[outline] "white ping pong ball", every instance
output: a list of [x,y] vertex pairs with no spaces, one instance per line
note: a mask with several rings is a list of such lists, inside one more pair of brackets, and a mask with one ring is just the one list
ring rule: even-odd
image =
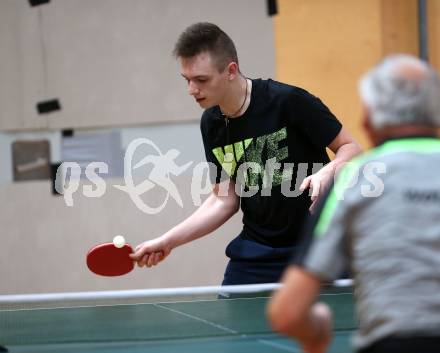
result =
[[123,236],[122,235],[118,235],[113,238],[113,243],[116,248],[120,248],[124,247],[125,243],[125,240]]

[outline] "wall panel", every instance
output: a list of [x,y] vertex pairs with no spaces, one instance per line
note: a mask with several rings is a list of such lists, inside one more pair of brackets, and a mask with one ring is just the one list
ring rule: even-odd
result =
[[[5,30],[0,37],[0,44],[8,66],[8,89],[0,90],[0,102],[13,101],[1,115],[0,129],[8,130],[49,126],[53,129],[119,126],[138,124],[198,120],[202,112],[187,93],[186,85],[179,73],[178,63],[171,55],[174,44],[182,30],[194,22],[209,21],[218,24],[235,40],[238,49],[243,72],[252,77],[259,76],[267,77],[274,75],[274,54],[272,20],[266,13],[265,0],[229,0],[221,2],[198,0],[175,1],[171,0],[61,0],[33,8],[25,1],[7,0],[0,2],[0,19],[6,19]],[[60,98],[62,110],[41,118],[35,116],[35,103],[45,98]]]

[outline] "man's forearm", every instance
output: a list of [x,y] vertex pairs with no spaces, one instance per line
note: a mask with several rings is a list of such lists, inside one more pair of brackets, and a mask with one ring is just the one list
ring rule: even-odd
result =
[[[269,322],[274,330],[278,332],[296,339],[300,342],[302,347],[315,347],[319,346],[326,347],[330,341],[331,337],[331,311],[325,304],[319,303],[314,304],[316,298],[320,290],[320,279],[315,275],[295,266],[290,266],[286,271],[283,277],[282,282],[283,286],[277,291],[274,294],[268,305],[268,314]],[[306,352],[319,350],[305,349]]]
[[335,155],[334,159],[328,164],[327,165],[334,169],[334,172],[337,173],[342,166],[349,161],[354,157],[360,154],[362,151],[359,145],[355,142],[351,142],[343,145],[339,148]]
[[215,230],[223,224],[238,211],[238,199],[234,202],[233,197],[228,198],[219,197],[213,192],[194,213],[186,219],[174,227],[163,235],[170,243],[172,248],[179,246],[208,234]]

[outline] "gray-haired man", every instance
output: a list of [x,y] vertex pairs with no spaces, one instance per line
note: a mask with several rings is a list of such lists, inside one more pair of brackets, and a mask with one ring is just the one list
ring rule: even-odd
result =
[[[406,55],[396,55],[387,58],[365,75],[359,86],[364,105],[364,128],[376,147],[368,153],[356,159],[350,167],[343,169],[330,193],[320,206],[320,210],[305,232],[314,236],[314,241],[304,255],[288,268],[283,279],[285,285],[273,298],[267,310],[274,329],[298,339],[307,353],[324,353],[330,341],[331,311],[322,303],[313,304],[322,280],[333,280],[345,266],[349,266],[354,277],[358,317],[360,326],[354,341],[355,348],[361,353],[429,353],[440,352],[440,142],[436,132],[440,124],[440,81],[433,69],[419,59]],[[367,170],[373,164],[379,166],[381,183],[380,193],[371,197],[372,184],[368,180]]]

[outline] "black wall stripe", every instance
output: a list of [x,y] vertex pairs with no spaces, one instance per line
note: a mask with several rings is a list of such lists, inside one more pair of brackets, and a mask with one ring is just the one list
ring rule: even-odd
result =
[[74,134],[74,130],[72,129],[65,129],[63,130],[62,131],[62,137],[66,138],[67,137],[72,137]]
[[29,0],[30,7],[31,6],[33,7],[48,3],[51,1],[49,0]]
[[277,5],[277,1],[275,0],[267,0],[267,7],[268,15],[271,16],[276,15],[278,12]]
[[39,114],[45,114],[60,110],[61,110],[61,106],[59,100],[57,99],[51,99],[53,100],[42,101],[37,103],[37,110]]

